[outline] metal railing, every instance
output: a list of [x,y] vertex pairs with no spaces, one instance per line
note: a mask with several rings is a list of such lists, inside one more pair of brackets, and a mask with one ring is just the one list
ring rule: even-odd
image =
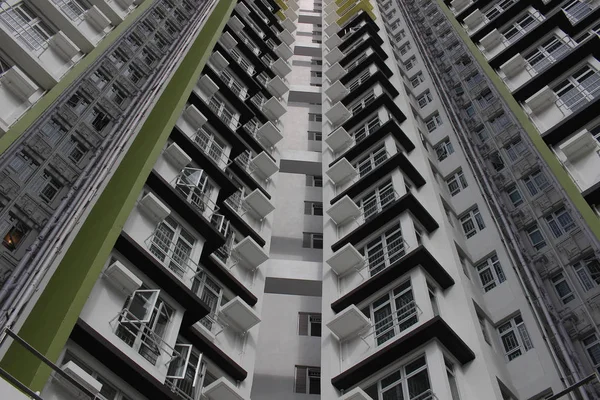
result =
[[240,216],[243,216],[248,211],[248,207],[243,200],[242,195],[240,189],[233,194],[225,200],[225,203],[234,211]]
[[243,58],[235,48],[234,48],[229,51],[229,53],[234,60],[235,61],[236,61],[251,77],[254,72],[254,66],[248,62],[245,58]]
[[357,180],[361,178],[376,168],[390,157],[390,154],[386,150],[377,152],[373,156],[366,159],[356,165],[356,169],[358,172]]
[[83,16],[86,11],[80,4],[74,1],[70,0],[52,0],[53,3],[57,5],[66,16],[73,21],[79,22],[83,20]]
[[388,243],[379,250],[367,255],[366,255],[364,264],[359,268],[359,272],[364,269],[367,269],[371,278],[388,268],[405,255],[409,248],[409,246],[401,236]]
[[247,88],[243,86],[237,81],[225,70],[217,71],[215,70],[218,76],[222,79],[226,86],[230,88],[233,93],[242,100],[246,100],[248,97],[248,93]]
[[375,93],[372,90],[370,93],[359,100],[359,101],[352,104],[349,109],[352,115],[356,115],[357,114],[362,110],[375,101],[376,99]]
[[390,187],[380,191],[376,196],[373,196],[367,200],[362,202],[361,207],[361,214],[362,220],[359,225],[361,225],[375,217],[379,214],[400,197],[395,190],[394,190]]
[[562,8],[562,10],[572,24],[575,24],[586,17],[588,15],[592,13],[595,8],[591,5],[592,1],[581,1],[577,0]]
[[235,130],[239,129],[240,123],[234,120],[234,114],[224,106],[222,102],[214,97],[211,97],[207,103],[208,107],[216,114],[218,118],[226,124],[230,129]]
[[[18,39],[31,50],[34,51],[47,48],[48,46],[48,40],[51,35],[38,26],[37,17],[27,14],[30,19],[29,21],[20,14],[17,10],[22,3],[18,3],[13,6],[9,5],[8,2],[2,1],[0,3],[0,19],[13,33],[17,39]],[[49,38],[44,38],[42,33],[47,34]]]
[[217,163],[221,168],[225,168],[225,167],[229,162],[229,158],[225,155],[224,150],[212,137],[212,134],[208,132],[205,126],[204,126],[196,131],[193,139],[198,145],[203,152]]
[[192,260],[189,253],[182,248],[178,248],[175,242],[172,241],[158,230],[157,230],[145,240],[146,247],[153,256],[165,266],[176,274],[179,278],[183,278],[188,271],[192,277],[203,271],[202,267]]
[[525,67],[526,69],[532,76],[540,73],[549,67],[549,66],[558,61],[568,54],[572,48],[561,42],[561,45],[552,51],[545,54],[539,54],[542,56],[534,62],[530,61],[532,57],[528,58]]
[[178,192],[182,194],[186,201],[197,211],[208,220],[209,220],[215,212],[219,210],[218,205],[210,199],[210,194],[211,190],[205,191],[202,186],[204,185],[201,183],[207,179],[207,175],[202,169],[190,168],[185,167],[180,173],[171,183],[171,184]]
[[[114,318],[109,321],[109,325],[113,328],[115,335],[128,345],[133,348],[143,357],[148,360],[151,364],[155,365],[162,356],[166,359],[165,366],[177,357],[181,357],[181,354],[177,351],[160,336],[149,327],[147,322],[140,322],[137,316],[126,308],[120,311]],[[154,307],[152,312],[159,313],[163,311]],[[160,317],[157,314],[156,318]]]
[[561,94],[559,98],[555,102],[556,106],[560,109],[563,115],[567,115],[583,107],[600,93],[600,72],[597,72],[584,80],[567,91]]
[[[399,309],[380,320],[372,323],[371,327],[365,334],[361,335],[361,339],[368,344],[367,339],[372,336],[377,346],[386,342],[386,341],[399,334],[410,327],[418,323],[418,317],[423,313],[414,300],[412,300],[405,304]],[[384,339],[380,344],[379,339]]]
[[242,40],[243,43],[247,45],[250,50],[256,55],[260,54],[260,50],[258,46],[242,31],[238,31],[237,33]]

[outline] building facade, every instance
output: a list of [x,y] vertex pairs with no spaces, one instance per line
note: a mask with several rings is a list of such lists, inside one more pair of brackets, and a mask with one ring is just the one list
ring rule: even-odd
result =
[[1,397],[13,399],[197,400],[322,398],[351,400],[580,399],[600,398],[594,374],[600,369],[600,338],[597,293],[600,282],[600,183],[598,26],[600,14],[596,1],[512,1],[296,0],[182,1],[27,0],[3,2],[0,8],[0,224],[4,241],[0,251]]

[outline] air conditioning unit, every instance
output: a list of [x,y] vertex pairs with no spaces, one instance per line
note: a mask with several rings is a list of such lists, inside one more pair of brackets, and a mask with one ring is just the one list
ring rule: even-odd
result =
[[141,287],[142,281],[119,261],[115,261],[110,265],[108,266],[103,275],[108,280],[115,286],[126,294],[129,295]]

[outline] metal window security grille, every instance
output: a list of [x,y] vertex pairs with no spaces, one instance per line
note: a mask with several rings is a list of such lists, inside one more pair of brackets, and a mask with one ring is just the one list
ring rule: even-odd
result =
[[478,272],[481,284],[483,288],[484,292],[488,292],[497,286],[506,281],[506,278],[498,257],[495,255],[490,257],[483,262],[479,264],[475,267]]
[[389,267],[405,255],[407,246],[403,239],[400,224],[396,223],[382,234],[378,237],[372,240],[360,250],[365,257],[370,275],[371,277]]
[[298,334],[301,336],[306,336],[321,337],[321,313],[312,313],[298,312]]
[[569,52],[569,47],[561,40],[557,37],[553,36],[524,57],[529,65],[538,73],[542,71],[550,65],[560,59],[564,55]]
[[423,356],[409,363],[388,375],[371,386],[365,388],[365,392],[374,400],[400,399],[421,400],[431,400],[436,399],[436,395],[432,392],[425,357]]
[[384,145],[381,145],[364,157],[354,165],[358,171],[360,178],[364,176],[381,164],[388,158],[388,154],[386,150]]
[[159,224],[152,237],[149,247],[150,252],[181,278],[190,267],[189,260],[196,242],[196,239],[171,217],[168,217]]
[[509,321],[499,326],[498,330],[503,347],[505,351],[505,355],[508,362],[520,356],[529,350],[533,348],[533,346],[528,333],[521,316],[516,316]]
[[585,291],[588,291],[599,285],[600,285],[600,262],[595,258],[586,258],[573,264],[573,267],[580,282]]
[[[86,173],[93,168],[104,168],[122,141],[135,134],[129,127],[140,110],[150,107],[147,98],[157,95],[155,90],[146,90],[148,85],[164,81],[155,79],[176,66],[168,59],[184,45],[183,35],[191,37],[201,26],[213,2],[206,0],[186,0],[166,14],[166,19],[160,21],[151,16],[151,11],[159,7],[164,8],[165,0],[158,0],[139,16],[105,52],[64,93],[37,121],[14,142],[11,148],[0,157],[0,178],[2,195],[5,200],[4,208],[0,211],[0,221],[8,220],[10,212],[18,214],[20,205],[27,203],[27,218],[30,230],[28,237],[36,238],[41,231],[55,229],[46,222],[53,218],[53,211],[45,206],[52,195],[50,187],[43,191],[31,191],[32,185],[37,185],[47,170],[52,172],[53,176],[63,185],[65,193],[79,180],[78,189],[67,197],[57,197],[53,201],[53,207],[77,197],[79,192],[96,186],[96,174]],[[2,3],[0,23],[10,25],[27,39],[33,49],[45,46],[39,37],[44,31],[43,41],[50,37],[50,31],[46,31],[40,20],[24,7],[6,9],[6,3]],[[178,22],[172,34],[163,33],[167,23],[175,21],[177,8],[188,7],[192,4],[190,19]],[[162,52],[154,46],[154,37],[159,31],[170,43]],[[2,268],[11,271],[15,269],[14,262],[0,261]],[[137,51],[129,43],[134,35],[141,40]],[[19,277],[4,273],[0,285],[7,279],[14,281]],[[13,252],[12,258],[18,263],[25,253]],[[153,65],[150,69],[146,63],[149,56],[154,57]],[[54,240],[53,235],[44,235],[42,241]],[[40,35],[27,34],[32,30]]]
[[22,3],[11,6],[6,2],[0,3],[0,20],[15,36],[18,40],[32,51],[39,51],[45,49],[48,45],[48,41],[54,33],[29,7]]
[[597,337],[595,333],[581,340],[585,348],[586,352],[593,367],[600,373],[600,342]]
[[558,96],[557,105],[565,107],[573,112],[581,108],[593,99],[598,97],[600,89],[600,73],[590,65],[586,65],[561,82],[554,86],[554,91]]

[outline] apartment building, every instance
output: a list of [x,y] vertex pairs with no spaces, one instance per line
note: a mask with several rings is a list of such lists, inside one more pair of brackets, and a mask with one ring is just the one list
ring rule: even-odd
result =
[[0,170],[0,222],[3,228],[0,288],[0,397],[13,399],[196,400],[343,399],[347,400],[592,399],[600,396],[595,376],[600,366],[597,295],[599,283],[598,158],[597,76],[598,14],[595,2],[544,1],[264,0],[217,1],[27,0],[3,2],[0,8]]

